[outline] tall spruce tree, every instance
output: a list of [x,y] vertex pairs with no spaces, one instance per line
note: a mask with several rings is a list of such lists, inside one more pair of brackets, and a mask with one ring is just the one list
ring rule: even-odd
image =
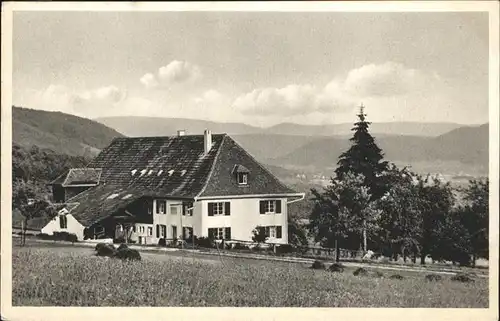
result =
[[381,174],[388,168],[388,163],[382,160],[384,156],[381,149],[376,144],[374,138],[369,132],[369,127],[371,123],[366,121],[366,115],[362,104],[358,115],[359,121],[355,123],[353,128],[354,134],[350,140],[352,144],[350,148],[339,156],[338,167],[335,171],[338,180],[343,180],[347,173],[351,172],[356,175],[362,174],[365,178],[364,184],[368,187],[371,195],[371,200],[378,199],[383,196],[386,191],[386,187]]

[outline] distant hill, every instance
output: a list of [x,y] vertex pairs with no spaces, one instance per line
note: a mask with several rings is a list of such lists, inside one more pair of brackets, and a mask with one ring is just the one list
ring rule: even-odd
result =
[[13,141],[23,147],[30,148],[34,145],[43,149],[50,149],[58,153],[72,155],[88,155],[86,156],[96,155],[103,148],[110,144],[113,138],[124,136],[117,131],[92,120],[71,115],[59,112],[51,112],[18,107],[13,106],[12,113],[12,121]]
[[[435,137],[401,136],[392,136],[386,135],[379,137],[375,135],[377,144],[382,148],[385,154],[385,158],[396,163],[421,166],[435,166],[437,171],[450,166],[459,171],[461,166],[468,169],[474,166],[483,170],[487,170],[489,158],[488,150],[489,146],[488,123],[480,126],[461,127],[453,130],[448,133]],[[350,144],[347,138],[328,137],[313,140],[287,154],[268,161],[270,164],[289,167],[313,166],[318,169],[324,169],[335,165],[341,153],[349,148]]]
[[221,123],[194,119],[174,118],[148,117],[141,117],[126,116],[122,117],[114,117],[96,118],[95,121],[99,122],[109,127],[113,128],[127,136],[133,137],[142,136],[163,136],[176,135],[178,130],[186,130],[186,134],[199,134],[203,133],[205,129],[210,129],[213,133],[244,134],[258,133],[261,129],[257,127],[239,123]]
[[262,134],[258,134],[236,135],[232,135],[236,142],[239,144],[255,157],[261,160],[278,158],[278,157],[283,156],[309,143],[318,139],[318,137],[310,136],[294,136],[288,135],[266,134]]
[[[271,127],[265,128],[256,127],[241,123],[224,123],[192,119],[178,118],[142,117],[127,116],[125,117],[114,117],[96,118],[95,120],[128,136],[150,136],[175,135],[179,129],[185,129],[187,133],[196,134],[202,133],[205,129],[209,129],[216,133],[227,133],[231,135],[265,134],[295,136],[343,136],[352,134],[351,129],[354,125],[349,123],[342,124],[320,125],[304,125],[288,123],[282,123]],[[462,126],[463,125],[452,123],[429,123],[407,122],[389,122],[387,123],[373,123],[371,127],[372,133],[383,135],[403,135],[432,137],[440,135]]]
[[[383,123],[372,123],[370,129],[373,134],[392,135],[424,136],[429,137],[438,136],[464,125],[452,123],[430,123],[408,122],[385,122]],[[353,123],[349,123],[325,125],[304,125],[288,123],[283,123],[264,129],[263,132],[272,134],[302,136],[352,136]]]

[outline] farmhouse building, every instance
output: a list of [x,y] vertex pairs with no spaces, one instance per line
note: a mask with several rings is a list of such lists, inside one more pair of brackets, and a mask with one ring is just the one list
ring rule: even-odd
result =
[[269,243],[288,243],[287,221],[287,208],[290,203],[304,199],[304,193],[297,193],[283,184],[231,138],[226,134],[213,134],[207,129],[203,135],[187,135],[181,130],[177,136],[159,137],[117,138],[84,168],[70,169],[51,183],[54,200],[65,204],[64,209],[42,229],[43,233],[51,234],[57,231],[75,233],[79,239],[92,238],[112,238],[123,237],[141,244],[157,244],[160,239],[186,239],[192,236],[251,241],[253,229],[261,225],[269,237]]

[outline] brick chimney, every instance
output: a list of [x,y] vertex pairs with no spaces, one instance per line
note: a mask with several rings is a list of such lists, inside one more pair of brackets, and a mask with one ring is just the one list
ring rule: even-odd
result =
[[204,132],[204,152],[205,156],[210,150],[212,146],[212,134],[210,130],[206,129]]

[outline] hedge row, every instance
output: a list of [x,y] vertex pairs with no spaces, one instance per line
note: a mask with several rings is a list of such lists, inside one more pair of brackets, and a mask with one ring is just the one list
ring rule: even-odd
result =
[[[194,247],[200,248],[215,249],[234,250],[238,251],[259,252],[274,252],[274,246],[265,247],[257,246],[255,245],[251,246],[247,244],[243,243],[234,242],[228,243],[224,240],[217,244],[214,239],[206,237],[196,237],[195,235],[194,240],[191,238],[185,240],[185,246],[192,247],[194,242]],[[297,248],[289,244],[282,244],[280,245],[276,245],[276,254],[287,254],[297,252]],[[161,238],[158,243],[159,246],[166,247],[180,247],[180,244],[177,239],[172,240],[168,240]]]
[[37,234],[37,238],[44,240],[64,241],[68,241],[73,243],[78,241],[77,235],[73,233],[63,232],[55,232],[51,235],[43,233]]

